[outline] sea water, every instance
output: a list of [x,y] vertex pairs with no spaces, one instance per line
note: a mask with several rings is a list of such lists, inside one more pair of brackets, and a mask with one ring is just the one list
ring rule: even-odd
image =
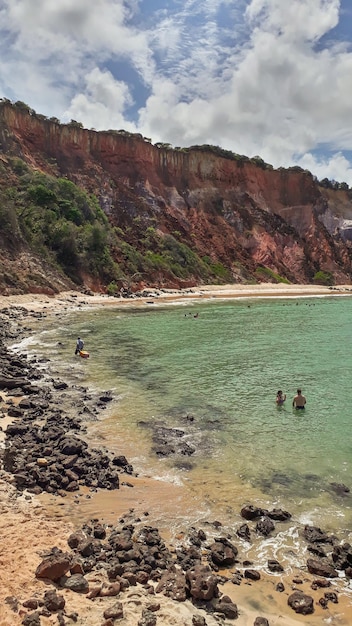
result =
[[[165,305],[156,301],[145,305],[81,310],[60,315],[54,325],[49,322],[30,339],[28,351],[50,356],[52,369],[76,382],[91,388],[111,391],[115,400],[93,429],[115,453],[124,454],[139,472],[185,486],[191,495],[189,516],[198,508],[229,522],[237,516],[242,506],[249,503],[270,508],[281,507],[290,511],[298,520],[334,530],[349,529],[351,522],[351,495],[336,494],[334,482],[351,487],[352,443],[351,439],[352,401],[352,298],[335,297],[242,299],[193,301]],[[172,454],[163,458],[153,453],[153,434],[156,425],[181,430],[185,441],[195,449],[193,455]],[[73,355],[77,336],[82,336],[91,358],[84,360]],[[304,411],[293,411],[292,400],[299,386],[308,402]],[[275,401],[278,388],[288,396],[284,407],[277,407]]]

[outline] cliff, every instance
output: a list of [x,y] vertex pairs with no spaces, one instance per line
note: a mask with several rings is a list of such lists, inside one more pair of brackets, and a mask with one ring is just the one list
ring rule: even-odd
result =
[[[297,168],[275,170],[259,159],[250,159],[210,146],[197,146],[185,149],[172,149],[166,145],[152,145],[148,139],[120,131],[98,132],[81,128],[78,124],[63,125],[5,102],[0,105],[0,137],[1,189],[14,185],[13,159],[20,159],[33,171],[38,171],[55,178],[66,178],[90,194],[94,194],[118,237],[110,250],[126,281],[135,273],[139,282],[170,286],[180,286],[204,281],[213,282],[224,280],[235,282],[282,280],[299,283],[313,282],[319,271],[336,283],[350,283],[352,275],[351,246],[349,241],[352,222],[352,193],[348,188],[335,190],[319,186],[310,173]],[[171,262],[169,268],[151,256],[158,251],[165,237],[192,252],[209,271],[202,274],[199,269],[187,270],[187,258],[180,259],[178,265],[186,271],[177,273]],[[151,261],[144,266],[132,265],[125,243]],[[86,274],[80,278],[86,285],[102,287],[110,282],[108,276],[103,280]],[[31,272],[36,263],[31,256]],[[62,288],[51,279],[54,288]],[[17,248],[15,257],[21,253]]]

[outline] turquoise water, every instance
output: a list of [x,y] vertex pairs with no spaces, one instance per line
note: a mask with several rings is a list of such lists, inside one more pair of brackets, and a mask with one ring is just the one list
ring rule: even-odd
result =
[[[310,521],[328,521],[331,526],[348,525],[351,521],[350,495],[344,498],[332,491],[331,482],[344,483],[351,488],[352,443],[351,439],[352,299],[348,297],[302,298],[214,300],[172,305],[150,304],[145,306],[79,311],[58,317],[55,327],[49,327],[33,338],[29,349],[51,355],[52,365],[60,373],[89,386],[112,391],[117,400],[100,427],[111,445],[122,453],[124,445],[135,467],[185,482],[196,498],[206,499],[218,513],[238,509],[246,502],[281,506]],[[156,423],[183,429],[186,441],[195,447],[195,453],[189,457],[178,455],[160,459],[152,453],[152,427]],[[291,402],[299,386],[308,399],[305,412],[294,412]],[[84,361],[73,356],[76,338],[79,334],[83,338],[91,359]],[[288,395],[284,408],[276,408],[275,399],[278,388]],[[63,343],[53,356],[53,347]]]

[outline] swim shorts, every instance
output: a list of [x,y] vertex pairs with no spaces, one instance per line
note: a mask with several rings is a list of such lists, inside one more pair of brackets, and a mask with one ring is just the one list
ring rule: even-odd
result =
[[295,409],[300,410],[304,410],[305,408],[305,406],[296,406]]

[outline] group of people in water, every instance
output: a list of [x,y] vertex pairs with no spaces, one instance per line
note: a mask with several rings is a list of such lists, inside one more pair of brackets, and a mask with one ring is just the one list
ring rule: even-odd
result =
[[[293,399],[292,407],[298,410],[304,410],[306,403],[306,397],[302,394],[302,390],[298,387],[297,393]],[[276,398],[276,402],[277,406],[283,406],[286,400],[286,394],[283,394],[283,390],[278,390]],[[83,351],[84,345],[84,341],[79,337],[78,337],[75,351],[75,355],[79,354]],[[198,313],[193,316],[198,318]]]
[[[293,399],[292,403],[292,407],[295,409],[300,410],[304,410],[305,408],[306,403],[306,399],[304,395],[302,394],[302,390],[298,387],[297,392],[297,393]],[[286,395],[285,393],[284,395],[282,390],[278,390],[276,398],[276,402],[277,406],[281,406],[285,403],[286,399]]]

